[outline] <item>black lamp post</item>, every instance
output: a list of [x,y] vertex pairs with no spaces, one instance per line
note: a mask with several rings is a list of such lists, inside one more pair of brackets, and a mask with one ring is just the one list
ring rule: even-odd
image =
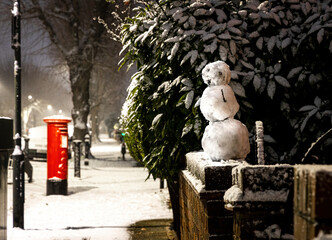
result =
[[20,9],[20,0],[13,0],[12,19],[12,47],[15,52],[14,71],[15,93],[15,120],[14,118],[15,126],[15,148],[13,154],[13,221],[13,227],[18,227],[24,229],[24,162],[24,157],[23,153],[21,149],[21,105],[21,41],[20,30],[21,26]]

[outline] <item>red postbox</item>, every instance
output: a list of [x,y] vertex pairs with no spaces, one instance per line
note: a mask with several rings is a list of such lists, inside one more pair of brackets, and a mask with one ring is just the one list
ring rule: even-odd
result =
[[68,181],[67,182],[68,172],[68,128],[67,124],[72,121],[71,119],[63,116],[53,116],[42,119],[47,123],[47,195],[58,194],[67,195]]

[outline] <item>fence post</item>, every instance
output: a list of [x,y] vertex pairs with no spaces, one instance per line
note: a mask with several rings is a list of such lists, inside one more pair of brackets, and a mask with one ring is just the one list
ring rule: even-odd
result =
[[74,145],[74,177],[79,177],[80,179],[81,175],[80,163],[81,157],[81,145],[82,141],[80,140],[75,140],[73,141]]
[[160,189],[164,189],[164,179],[162,178],[160,178]]
[[90,148],[91,144],[90,139],[90,135],[88,134],[86,134],[84,138],[84,140],[85,146],[84,144],[85,152],[85,156],[84,165],[87,166],[89,165],[89,161],[88,161],[90,154]]
[[263,122],[261,121],[256,121],[256,147],[257,147],[256,149],[258,165],[265,165],[264,150],[264,133]]
[[24,170],[27,174],[29,178],[29,183],[33,182],[32,181],[33,175],[33,168],[30,162],[29,153],[29,141],[30,139],[28,137],[24,136],[24,139],[25,143],[23,152],[24,152]]

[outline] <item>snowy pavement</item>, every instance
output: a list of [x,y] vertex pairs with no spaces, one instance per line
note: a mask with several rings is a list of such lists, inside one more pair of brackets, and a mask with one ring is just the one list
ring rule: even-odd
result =
[[172,213],[167,204],[169,198],[167,189],[159,190],[159,182],[152,179],[145,181],[148,174],[144,168],[140,167],[126,154],[127,161],[121,161],[120,145],[111,139],[104,139],[103,143],[95,144],[91,150],[93,154],[98,160],[91,160],[89,166],[84,166],[84,161],[81,162],[81,178],[74,178],[73,162],[69,160],[68,191],[68,196],[56,195],[46,196],[46,162],[31,162],[33,166],[33,183],[25,183],[25,203],[24,230],[12,227],[12,184],[8,184],[8,217],[7,232],[8,240],[95,240],[99,239],[122,240],[130,239],[128,227],[138,221],[154,219],[172,219]]

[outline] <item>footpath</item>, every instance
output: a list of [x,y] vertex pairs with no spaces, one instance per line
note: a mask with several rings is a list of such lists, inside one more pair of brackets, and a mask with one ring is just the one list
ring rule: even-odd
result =
[[91,150],[96,159],[90,159],[88,167],[84,165],[84,158],[81,162],[81,178],[74,177],[74,167],[73,160],[69,159],[68,188],[68,196],[56,195],[46,196],[46,171],[47,163],[40,161],[31,161],[33,168],[33,183],[25,182],[24,230],[12,227],[12,184],[8,184],[8,211],[7,240],[117,240],[144,240],[168,240],[175,239],[174,232],[169,229],[172,219],[172,212],[169,206],[169,197],[167,188],[161,189],[159,180],[155,181],[151,179],[146,180],[148,173],[144,168],[139,166],[128,154],[123,162],[120,151],[122,146],[113,139],[104,138],[102,143],[94,144]]

